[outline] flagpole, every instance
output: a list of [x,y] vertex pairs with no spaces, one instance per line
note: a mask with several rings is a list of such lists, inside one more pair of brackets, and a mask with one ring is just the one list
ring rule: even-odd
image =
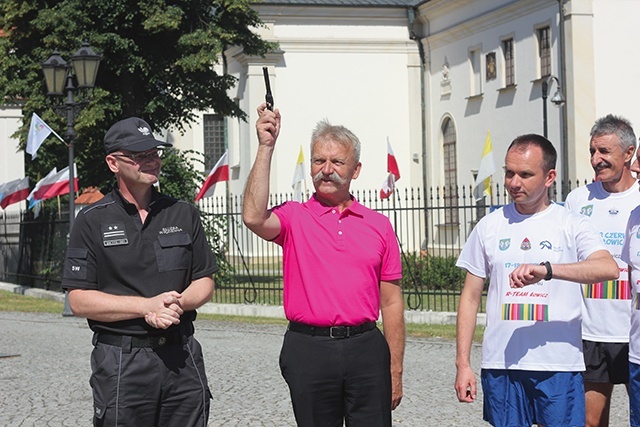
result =
[[490,206],[493,206],[494,202],[493,182],[492,176],[491,174],[490,179]]

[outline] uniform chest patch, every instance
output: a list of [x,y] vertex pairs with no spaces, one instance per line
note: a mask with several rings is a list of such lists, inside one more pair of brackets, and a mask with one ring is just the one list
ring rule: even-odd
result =
[[106,247],[113,246],[125,245],[129,244],[124,223],[125,222],[114,222],[116,223],[105,224],[101,224],[102,237],[103,241],[103,245]]

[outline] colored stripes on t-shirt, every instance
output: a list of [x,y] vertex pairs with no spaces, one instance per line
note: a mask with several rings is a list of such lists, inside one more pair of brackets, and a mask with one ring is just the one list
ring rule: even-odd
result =
[[585,298],[600,299],[606,299],[627,300],[631,299],[631,291],[628,280],[611,280],[592,284],[583,284],[583,294]]
[[523,320],[544,321],[548,321],[548,305],[540,304],[528,304],[506,303],[502,305],[502,320]]

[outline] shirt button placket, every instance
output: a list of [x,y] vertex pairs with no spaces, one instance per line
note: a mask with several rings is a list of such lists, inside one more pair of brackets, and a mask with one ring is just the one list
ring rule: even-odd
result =
[[[337,237],[336,239],[337,245],[339,249],[343,249],[346,247],[343,230],[342,219],[338,216],[337,223]],[[331,213],[337,213],[334,209]]]

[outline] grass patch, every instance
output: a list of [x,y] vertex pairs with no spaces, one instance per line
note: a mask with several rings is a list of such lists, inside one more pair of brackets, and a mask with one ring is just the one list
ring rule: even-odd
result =
[[0,290],[0,311],[29,312],[54,313],[62,313],[64,308],[64,304],[60,302],[33,297]]
[[[418,324],[407,323],[405,326],[407,336],[413,337],[430,338],[439,338],[455,340],[456,336],[456,329],[455,325]],[[484,331],[484,326],[477,326],[474,334],[473,341],[481,343]]]
[[[64,303],[37,298],[0,290],[0,311],[27,312],[54,313],[62,314],[64,307]],[[454,325],[442,325],[412,324],[406,323],[406,332],[408,337],[455,339],[456,330]],[[285,319],[260,317],[225,315],[218,314],[198,313],[198,319],[211,321],[228,322],[237,322],[261,325],[266,324],[280,325],[284,326],[288,323]],[[474,335],[474,342],[481,342],[484,329],[484,327],[478,326]]]
[[286,319],[278,318],[260,317],[216,314],[206,313],[198,313],[197,320],[203,320],[223,322],[236,322],[263,325],[287,325],[288,321]]

